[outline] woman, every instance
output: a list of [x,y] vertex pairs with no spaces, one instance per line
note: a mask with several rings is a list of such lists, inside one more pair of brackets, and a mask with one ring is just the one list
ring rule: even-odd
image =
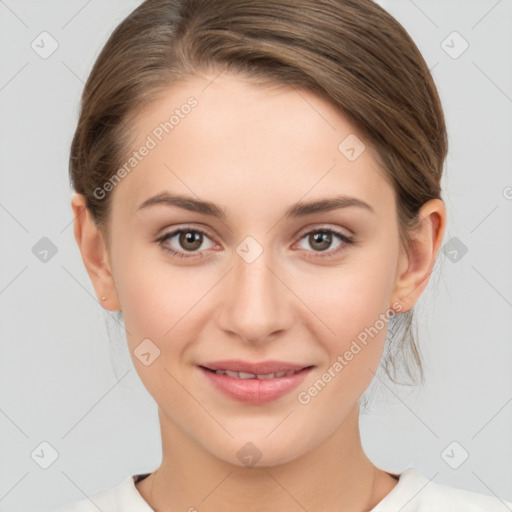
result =
[[[158,405],[164,458],[154,473],[131,476],[119,485],[61,510],[69,511],[232,510],[383,511],[504,510],[500,499],[436,484],[412,468],[396,475],[374,465],[362,448],[358,422],[360,401],[382,360],[389,322],[399,316],[410,322],[412,309],[427,285],[445,231],[446,215],[440,184],[447,145],[444,117],[436,88],[421,54],[400,24],[371,0],[269,1],[146,0],[117,27],[98,58],[86,84],[70,159],[76,239],[97,296],[108,311],[121,311],[132,358],[140,378]],[[421,367],[415,341],[407,334],[395,343]],[[398,363],[392,359],[384,361],[389,370]]]

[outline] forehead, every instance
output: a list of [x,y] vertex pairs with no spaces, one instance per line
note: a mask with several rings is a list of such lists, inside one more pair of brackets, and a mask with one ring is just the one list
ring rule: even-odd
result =
[[372,149],[354,127],[333,105],[311,92],[291,87],[261,85],[237,76],[219,75],[193,78],[174,84],[156,101],[141,111],[131,122],[135,142],[125,156],[126,177],[115,187],[114,194],[123,197],[122,204],[127,213],[135,211],[140,203],[151,195],[167,191],[192,195],[227,205],[253,207],[252,213],[258,213],[277,203],[291,204],[303,198],[308,199],[335,193],[356,196],[367,202],[380,202],[388,208],[395,197],[384,172],[379,166]]

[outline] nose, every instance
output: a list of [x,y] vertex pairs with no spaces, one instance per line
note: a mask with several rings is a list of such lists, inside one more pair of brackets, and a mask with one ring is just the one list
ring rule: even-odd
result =
[[248,343],[255,344],[261,344],[274,339],[278,335],[288,330],[293,324],[293,294],[288,288],[276,262],[272,259],[270,251],[265,251],[254,261],[250,262],[235,253],[233,257],[233,268],[229,275],[226,285],[223,289],[219,302],[220,311],[218,317],[219,327],[232,336],[236,336]]

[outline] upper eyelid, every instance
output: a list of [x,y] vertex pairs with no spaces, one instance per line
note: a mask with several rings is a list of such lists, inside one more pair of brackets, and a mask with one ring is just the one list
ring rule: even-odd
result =
[[162,230],[162,234],[159,235],[155,238],[160,239],[166,237],[174,236],[179,233],[185,231],[193,231],[202,233],[206,235],[213,240],[215,237],[211,235],[209,231],[205,228],[201,227],[196,227],[192,225],[184,225],[183,227],[177,226],[179,227],[172,228],[168,230]]
[[[335,227],[323,225],[318,226],[308,227],[298,231],[294,236],[298,236],[302,237],[313,232],[327,231],[331,232],[348,237],[348,238],[352,236],[352,232],[346,228]],[[347,233],[343,232],[343,229],[349,232]]]
[[[342,228],[329,226],[325,225],[320,225],[318,226],[312,226],[300,229],[295,232],[293,236],[303,236],[312,232],[320,231],[324,230],[325,231],[341,232],[343,229],[349,232],[347,233],[341,233],[348,237],[352,236],[352,232],[346,228]],[[163,237],[183,231],[195,231],[202,232],[214,240],[215,236],[211,235],[209,229],[201,227],[197,227],[193,225],[185,225],[181,227],[180,226],[173,228],[168,231],[164,231],[159,237]]]

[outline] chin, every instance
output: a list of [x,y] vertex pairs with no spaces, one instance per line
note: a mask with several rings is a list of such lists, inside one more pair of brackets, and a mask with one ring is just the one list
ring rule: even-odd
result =
[[[302,444],[305,439],[299,438],[301,442],[293,436],[288,435],[283,431],[281,436],[277,436],[271,440],[262,436],[241,436],[230,441],[228,451],[225,446],[210,450],[212,455],[230,464],[243,468],[258,468],[273,467],[283,465],[293,461],[308,451],[308,447]],[[245,438],[246,440],[240,441]]]

